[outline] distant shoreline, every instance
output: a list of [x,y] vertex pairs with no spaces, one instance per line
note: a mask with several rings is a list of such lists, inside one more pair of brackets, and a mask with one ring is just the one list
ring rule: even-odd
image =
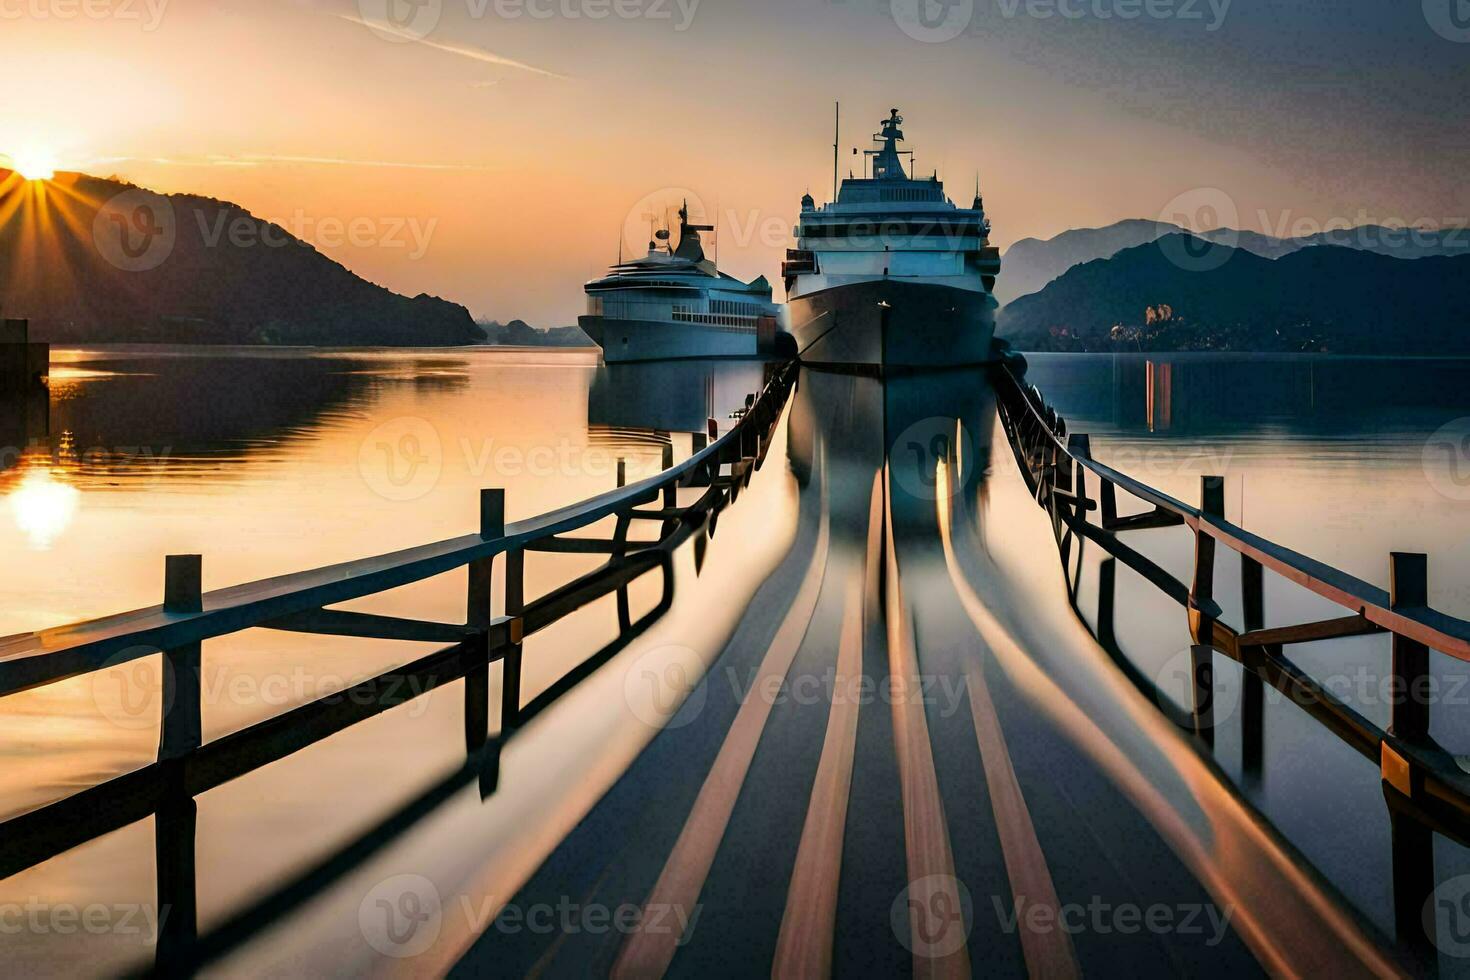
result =
[[602,353],[597,346],[577,347],[550,345],[518,345],[476,344],[453,346],[432,345],[420,346],[378,345],[374,346],[352,345],[311,346],[305,345],[225,344],[195,344],[172,342],[109,342],[105,343],[52,343],[51,348],[53,352],[119,351],[200,353],[221,352],[262,354],[312,352],[369,352],[376,353],[406,351],[429,353],[461,353],[471,351],[489,351],[519,353],[534,352],[548,352],[583,355]]

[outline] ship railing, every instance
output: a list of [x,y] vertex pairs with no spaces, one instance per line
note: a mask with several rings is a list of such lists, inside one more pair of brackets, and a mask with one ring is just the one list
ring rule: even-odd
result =
[[[616,489],[527,520],[507,523],[504,490],[481,491],[479,532],[404,550],[203,593],[201,556],[167,556],[162,604],[104,618],[0,639],[0,696],[15,695],[161,654],[163,671],[159,744],[155,762],[0,822],[0,878],[10,877],[93,839],[154,815],[159,907],[170,910],[156,946],[156,970],[187,973],[229,951],[351,870],[352,853],[404,830],[398,817],[201,937],[198,933],[194,852],[196,796],[273,763],[367,719],[459,680],[464,680],[466,764],[431,792],[435,801],[476,778],[486,796],[497,786],[500,748],[527,723],[631,642],[671,607],[674,587],[673,554],[692,538],[698,568],[723,511],[735,502],[763,462],[796,376],[794,363],[773,368],[762,391],[747,397],[744,415],[722,437],[714,420],[693,438],[693,454],[676,465],[671,444],[663,445],[662,472],[628,486],[625,461],[619,460]],[[437,652],[218,738],[204,740],[201,656],[204,641],[255,628],[313,635],[445,643]],[[618,637],[527,701],[522,681],[525,640],[596,601],[616,596]],[[466,571],[464,621],[444,623],[330,608],[462,569]],[[536,598],[525,595],[525,565],[528,552],[606,557],[599,566]],[[635,621],[631,615],[630,586],[654,571],[662,575],[659,601]],[[500,663],[499,733],[490,733],[490,666]],[[574,536],[610,519],[615,523],[611,537]],[[630,537],[633,526],[655,526],[658,537]],[[680,503],[680,488],[701,489],[694,502]],[[503,615],[491,614],[497,594]],[[417,799],[405,812],[430,804]]]
[[[1237,662],[1244,678],[1240,709],[1243,771],[1254,778],[1260,775],[1264,745],[1264,684],[1274,686],[1336,737],[1378,767],[1393,826],[1396,911],[1412,952],[1432,957],[1419,916],[1434,885],[1431,831],[1470,847],[1470,777],[1451,752],[1430,736],[1430,649],[1470,663],[1470,623],[1429,606],[1427,555],[1395,552],[1388,555],[1390,589],[1385,590],[1226,521],[1223,476],[1202,476],[1199,506],[1176,499],[1092,458],[1089,435],[1072,432],[1035,387],[1025,386],[1008,365],[994,372],[1002,423],[1026,483],[1037,503],[1048,512],[1076,613],[1127,676],[1206,749],[1214,747],[1215,655]],[[1188,707],[1183,710],[1122,652],[1114,631],[1117,564],[1132,570],[1183,609],[1192,641]],[[1285,653],[1292,646],[1373,634],[1390,636],[1391,723],[1384,729],[1335,694]],[[1343,608],[1344,616],[1283,626],[1265,626],[1265,575],[1268,571]],[[1194,535],[1191,577],[1185,582],[1123,540],[1132,531],[1179,527]],[[1241,594],[1239,626],[1232,626],[1216,598],[1216,555],[1222,549],[1238,554]],[[1084,540],[1096,544],[1108,557],[1099,565],[1097,609],[1091,626],[1078,604]],[[1139,513],[1120,514],[1118,491],[1145,505]]]

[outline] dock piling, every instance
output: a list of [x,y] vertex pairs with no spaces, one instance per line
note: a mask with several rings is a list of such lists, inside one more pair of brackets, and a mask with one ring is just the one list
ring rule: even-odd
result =
[[[1248,779],[1259,780],[1262,771],[1264,740],[1264,681],[1254,670],[1246,669],[1243,673],[1241,714],[1242,734],[1242,768]],[[1240,557],[1242,592],[1243,626],[1246,632],[1264,629],[1264,570],[1262,564],[1243,553]],[[1242,650],[1242,657],[1261,657],[1265,651],[1259,647],[1252,651]]]
[[[515,728],[519,723],[523,650],[523,637],[520,629],[512,625],[511,642],[506,650],[503,662],[503,675],[501,729],[503,734]],[[525,570],[525,551],[518,548],[506,553],[505,615],[518,620],[525,612],[524,586]]]
[[[1195,570],[1190,595],[1190,616],[1195,641],[1191,648],[1195,731],[1208,744],[1214,744],[1214,715],[1213,652],[1215,622],[1213,588],[1214,581],[1215,539],[1201,529],[1196,531]],[[1224,518],[1224,478],[1219,476],[1205,476],[1201,478],[1202,520],[1208,517]]]
[[[1429,669],[1428,647],[1424,644],[1395,633],[1392,642],[1392,660],[1393,692],[1391,731],[1399,737],[1413,739],[1427,736],[1429,729],[1429,704],[1427,688]],[[1390,554],[1390,609],[1428,607],[1427,580],[1427,555],[1418,553],[1395,553]]]
[[[163,651],[163,709],[158,757],[160,762],[182,759],[199,747],[202,741],[201,680],[201,643],[195,642]],[[172,555],[166,557],[164,612],[186,614],[202,612],[202,557],[198,555]]]

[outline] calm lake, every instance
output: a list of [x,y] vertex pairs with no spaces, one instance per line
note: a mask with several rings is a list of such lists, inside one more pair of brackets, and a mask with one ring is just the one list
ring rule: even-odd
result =
[[[2,420],[0,446],[0,635],[31,631],[159,603],[165,554],[202,554],[206,590],[453,537],[477,528],[479,489],[503,486],[513,521],[614,488],[621,459],[631,482],[657,471],[666,444],[683,460],[711,417],[724,429],[766,375],[758,362],[601,367],[595,353],[547,351],[276,351],[121,347],[53,351],[49,410]],[[446,970],[655,734],[623,708],[623,680],[595,673],[504,753],[498,793],[452,780],[464,756],[462,690],[443,688],[198,798],[199,931],[234,930],[216,966],[225,975],[369,971],[428,975]],[[1029,377],[1076,432],[1090,432],[1095,458],[1192,504],[1202,475],[1225,476],[1228,520],[1385,588],[1390,551],[1427,552],[1431,603],[1446,613],[1470,619],[1470,361],[1168,355],[1031,355]],[[1221,771],[1377,930],[1393,935],[1391,846],[1378,773],[1283,699],[1267,698],[1265,761],[1258,772],[1245,769],[1236,728],[1222,721],[1214,752]],[[150,762],[157,744],[158,662],[153,658],[6,699],[0,706],[0,814],[19,814]],[[205,739],[214,739],[418,657],[433,646],[252,631],[208,643],[205,654]],[[752,596],[799,534],[802,486],[769,467],[723,518],[700,570],[683,554],[675,605],[640,642],[718,652]],[[0,901],[148,908],[155,900],[153,826],[144,820],[0,880]],[[385,961],[358,928],[358,905],[374,881],[410,871],[467,900],[429,956]],[[13,972],[111,974],[151,963],[152,937],[144,915],[138,932],[31,932],[4,940]],[[1189,635],[1178,609],[1124,572],[1118,579],[1118,643],[1143,673],[1165,682]],[[943,385],[906,389],[905,413],[960,420],[989,451],[985,511],[994,527],[1041,513],[1027,500],[994,414],[951,411]],[[1386,639],[1375,637],[1295,651],[1300,663],[1375,722],[1387,725]],[[527,643],[527,687],[543,690],[617,631],[613,608],[593,606]],[[993,601],[1014,616],[1066,607],[1057,552],[996,534],[992,546],[1027,573]],[[398,590],[351,607],[399,616],[463,622],[463,573]],[[877,383],[812,425],[828,449],[879,436],[894,417]],[[1470,755],[1470,687],[1460,690],[1465,666],[1435,654],[1433,669],[1445,686],[1433,733],[1453,750]],[[1314,597],[1274,583],[1267,591],[1268,626],[1343,614]],[[1191,541],[1178,528],[1143,532],[1130,542],[1187,580]],[[582,555],[538,555],[528,563],[528,593],[537,596],[591,565]],[[1085,554],[1077,608],[1095,624],[1097,556]],[[1440,879],[1470,872],[1470,854],[1440,839],[1436,852]],[[1239,671],[1217,666],[1224,717],[1239,700]],[[1222,572],[1222,605],[1238,604],[1239,588]]]

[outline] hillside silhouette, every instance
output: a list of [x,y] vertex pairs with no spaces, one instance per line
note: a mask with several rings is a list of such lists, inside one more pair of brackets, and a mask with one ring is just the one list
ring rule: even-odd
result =
[[1273,260],[1178,233],[1071,269],[1040,291],[1012,302],[1000,313],[997,332],[1019,349],[1040,351],[1217,350],[1279,352],[1300,351],[1365,354],[1470,355],[1470,256],[1401,259],[1362,250],[1323,245],[1303,248]]
[[478,343],[485,336],[464,307],[433,296],[406,297],[364,280],[299,238],[231,203],[193,195],[162,195],[118,180],[59,173],[53,181],[31,182],[0,168],[0,300],[7,315],[30,318],[33,338],[58,343],[143,342],[191,344],[264,344],[334,346],[442,346]]

